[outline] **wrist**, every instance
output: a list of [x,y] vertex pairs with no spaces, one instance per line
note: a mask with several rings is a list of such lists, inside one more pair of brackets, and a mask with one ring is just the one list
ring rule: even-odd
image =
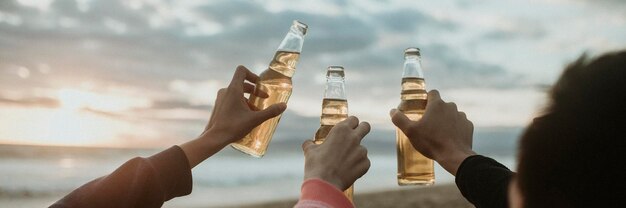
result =
[[206,144],[210,146],[215,146],[220,148],[220,149],[225,147],[229,144],[230,144],[233,139],[231,138],[232,136],[225,132],[225,131],[213,128],[210,128],[204,132],[200,135],[199,139],[205,141]]
[[223,136],[218,132],[207,130],[197,138],[180,145],[179,145],[184,152],[188,160],[191,169],[209,157],[218,152],[225,147],[228,143],[223,141]]
[[340,179],[339,179],[328,174],[319,174],[314,173],[310,174],[305,174],[305,178],[304,179],[305,181],[309,179],[318,179],[330,184],[334,186],[338,189],[342,191],[344,190],[343,185],[343,184]]
[[465,151],[457,150],[453,151],[449,153],[445,153],[438,157],[433,159],[436,161],[447,171],[453,175],[456,176],[456,175],[458,168],[464,160],[468,157],[476,154],[473,150],[469,149],[471,150],[463,150]]

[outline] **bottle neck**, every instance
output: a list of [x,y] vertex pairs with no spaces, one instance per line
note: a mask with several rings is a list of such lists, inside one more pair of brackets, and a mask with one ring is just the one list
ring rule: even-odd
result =
[[294,23],[290,28],[290,29],[282,41],[277,50],[278,51],[293,52],[300,53],[302,50],[303,45],[304,37],[306,33],[306,26],[302,26],[303,24],[298,22],[294,22]]
[[423,71],[421,65],[421,58],[418,56],[410,56],[405,58],[403,74],[403,78],[424,78]]
[[296,52],[277,51],[274,57],[270,63],[269,65],[269,69],[273,70],[274,72],[279,73],[283,76],[290,78],[292,77],[295,72],[296,68],[296,64],[298,63],[299,57],[300,54]]
[[345,100],[347,99],[345,92],[345,83],[343,77],[329,77],[327,80],[326,84],[325,89],[324,99],[328,99]]
[[[426,98],[425,83],[419,56],[405,56],[404,71],[401,85],[402,89],[401,94],[401,100],[405,101],[412,100],[425,100]],[[402,110],[408,110],[405,105]]]
[[294,21],[293,25],[291,26],[289,31],[284,38],[279,46],[275,55],[272,61],[269,66],[270,69],[283,75],[290,78],[292,77],[295,71],[298,60],[302,49],[304,37],[306,33],[307,27],[306,25],[298,21]]

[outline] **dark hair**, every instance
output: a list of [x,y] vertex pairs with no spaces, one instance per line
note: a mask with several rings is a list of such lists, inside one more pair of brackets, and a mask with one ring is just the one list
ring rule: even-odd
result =
[[536,118],[526,130],[521,139],[518,172],[519,187],[524,199],[524,207],[601,207],[605,204],[615,207],[626,207],[626,65],[626,51],[606,54],[591,60],[584,55],[567,67],[551,91],[551,102],[541,117]]

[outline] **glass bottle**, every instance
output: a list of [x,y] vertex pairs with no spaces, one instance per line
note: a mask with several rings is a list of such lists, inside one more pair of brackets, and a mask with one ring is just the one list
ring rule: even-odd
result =
[[[345,94],[345,79],[344,68],[340,66],[329,66],[327,70],[327,79],[324,96],[322,104],[322,114],[320,118],[320,127],[315,134],[314,143],[319,144],[323,143],[331,129],[338,123],[344,120],[348,117],[348,107],[347,98]],[[353,186],[351,186],[343,192],[349,200],[352,201],[353,195]]]
[[[401,101],[397,109],[405,114],[411,120],[416,121],[420,119],[424,113],[427,101],[427,93],[425,89],[425,83],[421,63],[421,56],[419,48],[406,48],[404,55],[405,60],[401,88]],[[413,147],[405,134],[398,128],[396,132],[397,152],[398,172],[397,176],[399,185],[430,185],[434,184],[434,161],[424,156]]]
[[[282,102],[287,102],[292,92],[292,79],[302,48],[304,39],[308,26],[301,22],[294,20],[292,25],[289,31],[284,38],[278,48],[273,59],[266,70],[259,75],[260,78],[256,84],[256,90],[260,90],[268,94],[269,98],[261,98],[250,94],[249,104],[258,110],[262,110],[274,104]],[[262,157],[265,153],[277,126],[279,122],[281,114],[264,122],[255,128],[247,135],[242,139],[230,145],[240,151],[255,157]]]

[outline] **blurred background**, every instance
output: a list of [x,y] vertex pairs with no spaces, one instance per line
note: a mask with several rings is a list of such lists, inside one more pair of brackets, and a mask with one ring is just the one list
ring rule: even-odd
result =
[[[370,122],[374,128],[364,141],[369,150],[373,165],[368,174],[356,183],[355,193],[401,189],[396,184],[395,135],[387,111],[398,105],[404,48],[421,47],[427,89],[439,89],[445,101],[454,101],[475,125],[474,146],[477,152],[492,156],[514,170],[517,137],[546,102],[546,91],[559,76],[563,67],[586,52],[591,56],[625,48],[626,42],[626,2],[618,0],[506,0],[452,0],[430,1],[392,0],[279,1],[197,0],[2,0],[0,4],[0,207],[39,207],[48,205],[82,184],[112,171],[133,156],[148,156],[165,148],[195,138],[203,129],[209,117],[217,90],[227,85],[237,65],[243,65],[258,73],[264,71],[294,18],[308,24],[309,28],[294,78],[294,91],[266,156],[261,159],[255,159],[227,148],[194,169],[194,192],[189,196],[166,203],[165,207],[211,206],[216,207],[255,203],[298,197],[304,162],[299,144],[313,135],[318,126],[327,65],[343,65],[346,70],[346,84],[350,114]],[[453,183],[453,177],[437,166],[437,184]]]

